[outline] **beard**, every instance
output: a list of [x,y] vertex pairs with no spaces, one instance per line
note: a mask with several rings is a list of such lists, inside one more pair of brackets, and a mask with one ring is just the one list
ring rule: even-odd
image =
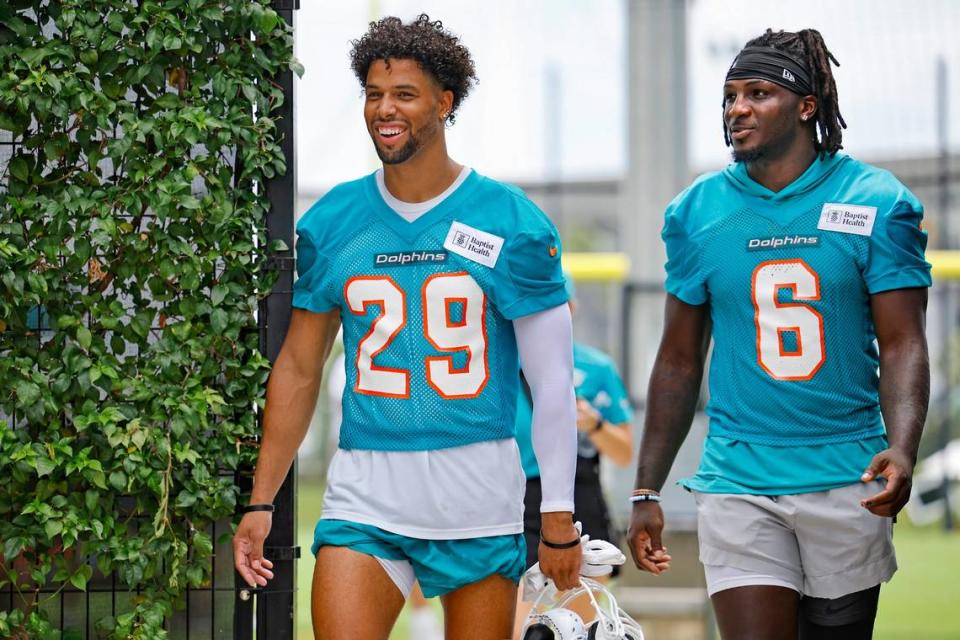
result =
[[766,144],[749,149],[741,150],[734,150],[730,153],[734,162],[742,162],[751,163],[764,158],[770,148]]
[[737,150],[735,147],[731,153],[734,162],[740,162],[751,163],[759,161],[772,161],[781,157],[789,148],[796,136],[796,132],[786,127],[772,138],[751,148]]
[[408,160],[412,157],[423,147],[425,143],[433,138],[438,132],[440,125],[432,120],[426,125],[415,135],[412,129],[408,129],[408,139],[406,143],[398,149],[392,150],[388,150],[383,148],[375,142],[374,144],[377,155],[383,164],[387,165],[400,164]]
[[375,149],[378,156],[383,164],[399,164],[404,162],[410,158],[420,149],[421,145],[412,133],[409,133],[407,142],[399,149],[389,150],[384,149],[375,143]]

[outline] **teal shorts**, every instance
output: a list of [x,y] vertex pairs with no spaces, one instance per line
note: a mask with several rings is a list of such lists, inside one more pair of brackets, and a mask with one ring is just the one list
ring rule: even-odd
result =
[[450,540],[436,540],[412,538],[394,533],[369,525],[344,520],[322,519],[317,522],[311,550],[315,556],[321,546],[334,546],[345,547],[364,554],[389,560],[406,560],[410,562],[425,598],[445,594],[495,574],[500,575],[518,584],[525,568],[526,549],[523,534],[517,534]]

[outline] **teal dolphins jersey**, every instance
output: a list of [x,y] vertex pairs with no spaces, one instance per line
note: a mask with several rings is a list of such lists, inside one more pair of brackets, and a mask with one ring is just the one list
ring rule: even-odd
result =
[[[613,360],[602,351],[580,343],[573,344],[574,367],[574,382],[576,398],[588,401],[605,421],[614,424],[629,423],[634,416],[628,395]],[[516,435],[522,464],[526,478],[539,477],[539,467],[533,450],[531,429],[532,421],[532,408],[530,400],[521,392],[518,401]],[[597,455],[597,451],[586,434],[578,431],[578,456],[591,458]]]
[[560,242],[555,228],[545,215],[518,190],[473,172],[443,202],[410,223],[384,203],[373,175],[335,187],[305,214],[298,224],[297,270],[292,306],[314,312],[340,311],[344,339],[346,380],[340,448],[388,451],[432,450],[513,437],[518,387],[518,355],[512,320],[562,304],[567,300],[560,262]]
[[878,396],[878,355],[869,297],[883,291],[931,285],[930,266],[924,259],[926,233],[921,229],[922,207],[917,198],[890,173],[839,154],[818,159],[795,181],[776,194],[750,179],[742,162],[701,178],[668,205],[663,233],[668,256],[666,290],[691,306],[709,303],[714,343],[710,368],[709,435],[746,443],[775,446],[820,445],[855,441],[884,435]]

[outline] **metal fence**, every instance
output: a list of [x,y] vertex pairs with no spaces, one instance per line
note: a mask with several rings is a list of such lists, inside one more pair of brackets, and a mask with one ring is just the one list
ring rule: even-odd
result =
[[[216,521],[207,531],[214,542],[214,552],[210,562],[210,581],[208,586],[187,589],[182,607],[165,620],[165,627],[171,638],[176,640],[255,639],[286,640],[294,638],[294,608],[295,564],[300,552],[295,543],[296,525],[296,473],[293,469],[277,495],[272,532],[266,543],[265,555],[274,561],[275,578],[264,589],[249,589],[234,571],[230,539],[231,520]],[[95,558],[91,558],[94,574],[83,592],[71,586],[46,585],[36,590],[42,609],[64,640],[83,640],[103,637],[96,627],[97,621],[108,616],[115,617],[133,609],[132,600],[141,594],[136,590],[130,592],[114,574],[97,570]],[[293,76],[288,70],[275,80],[284,90],[285,102],[275,117],[289,171],[265,184],[271,207],[267,221],[268,239],[283,239],[288,247],[293,247],[295,183],[293,112],[294,108]],[[274,363],[289,325],[293,275],[293,253],[291,249],[275,257],[279,276],[275,288],[259,307],[258,318],[261,351]],[[20,148],[20,141],[7,131],[0,130],[0,174]],[[39,309],[31,320],[34,330],[28,338],[42,344],[52,333],[44,313]],[[151,526],[148,516],[135,515],[134,498],[122,498],[119,506],[131,516],[130,527]],[[274,9],[292,26],[299,2],[295,0],[275,0]],[[19,604],[13,586],[0,590],[0,610],[13,611]],[[235,473],[234,480],[247,493],[252,485],[252,468]],[[22,422],[20,416],[0,416],[15,428]]]

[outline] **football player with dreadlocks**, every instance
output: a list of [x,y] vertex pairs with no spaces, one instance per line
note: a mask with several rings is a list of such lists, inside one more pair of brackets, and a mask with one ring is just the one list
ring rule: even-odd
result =
[[645,427],[639,456],[629,543],[637,565],[654,573],[663,571],[661,488],[693,418],[710,338],[714,342],[710,371],[709,430],[698,472],[680,483],[696,495],[701,560],[722,636],[726,639],[868,639],[872,634],[880,585],[891,578],[897,567],[891,536],[893,519],[907,501],[929,397],[929,362],[924,327],[930,268],[924,257],[926,234],[921,230],[922,204],[895,176],[840,153],[843,127],[831,64],[838,64],[816,30],[770,31],[748,42],[730,66],[723,89],[723,128],[735,162],[722,171],[700,177],[668,206],[662,235],[667,249],[665,327],[649,387]]

